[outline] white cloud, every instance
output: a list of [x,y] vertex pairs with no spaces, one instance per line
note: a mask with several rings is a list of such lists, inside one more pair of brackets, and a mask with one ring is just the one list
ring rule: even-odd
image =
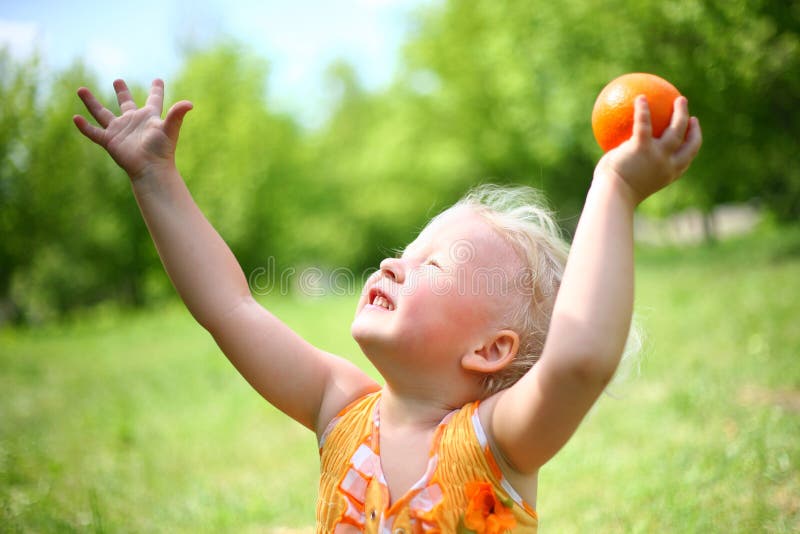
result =
[[0,20],[0,47],[7,47],[12,56],[16,59],[24,59],[30,56],[36,50],[40,35],[38,24],[31,22],[20,22],[16,21]]

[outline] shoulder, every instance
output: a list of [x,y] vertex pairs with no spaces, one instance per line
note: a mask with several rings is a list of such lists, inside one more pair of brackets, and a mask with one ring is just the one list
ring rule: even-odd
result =
[[352,435],[357,435],[357,429],[364,427],[372,421],[376,405],[380,397],[380,390],[366,393],[358,397],[347,404],[336,413],[331,419],[319,436],[318,441],[320,450],[331,435],[335,429],[337,434]]
[[330,375],[325,388],[316,423],[314,427],[319,439],[335,418],[362,399],[370,394],[380,391],[380,385],[352,363],[338,356],[330,355]]

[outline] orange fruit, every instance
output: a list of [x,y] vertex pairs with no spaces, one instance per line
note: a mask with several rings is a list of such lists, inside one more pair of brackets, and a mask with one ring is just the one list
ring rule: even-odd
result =
[[607,152],[632,137],[634,114],[634,99],[641,94],[645,94],[650,109],[653,137],[660,137],[670,122],[674,101],[681,94],[671,83],[656,75],[644,73],[629,73],[614,79],[603,88],[596,99],[592,113],[592,127],[595,138],[603,151]]

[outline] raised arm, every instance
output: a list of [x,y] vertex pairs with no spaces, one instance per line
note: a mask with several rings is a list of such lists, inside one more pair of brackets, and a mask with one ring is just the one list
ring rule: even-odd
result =
[[255,389],[274,405],[309,428],[320,431],[339,408],[361,393],[375,387],[370,379],[350,363],[313,347],[257,303],[252,297],[245,276],[230,249],[197,207],[176,168],[174,155],[183,118],[192,107],[190,102],[182,101],[172,105],[162,122],[164,84],[160,79],[154,81],[145,105],[138,109],[124,81],[118,79],[114,84],[121,112],[119,117],[107,109],[85,88],[79,89],[78,94],[100,127],[92,125],[82,116],[74,116],[74,123],[84,135],[105,149],[129,175],[136,199],[164,266],[177,291],[196,320],[211,333],[227,357]]
[[677,179],[688,167],[701,145],[701,134],[697,118],[689,118],[687,100],[683,97],[676,98],[671,125],[660,139],[653,138],[649,112],[644,96],[636,100],[634,130],[632,138],[607,154],[599,161],[574,238],[560,290],[556,301],[546,342],[540,361],[515,385],[491,400],[490,429],[495,443],[511,466],[521,472],[534,472],[565,444],[612,377],[618,365],[629,332],[633,305],[634,266],[633,249],[633,213],[636,206],[647,197]]

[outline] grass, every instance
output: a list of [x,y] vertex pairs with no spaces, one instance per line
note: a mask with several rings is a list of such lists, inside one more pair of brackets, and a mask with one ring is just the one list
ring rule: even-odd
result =
[[[223,358],[211,339],[177,303],[156,310],[132,313],[107,309],[38,329],[5,329],[0,335],[0,532],[267,532],[313,525],[318,463],[314,436],[265,404]],[[689,249],[643,249],[638,252],[637,309],[649,341],[640,362],[640,374],[615,387],[615,397],[604,396],[565,449],[541,471],[539,506],[542,532],[795,532],[800,530],[800,298],[800,229],[772,230],[738,240]],[[347,333],[354,302],[346,298],[308,300],[276,299],[269,308],[314,343],[367,365]]]

